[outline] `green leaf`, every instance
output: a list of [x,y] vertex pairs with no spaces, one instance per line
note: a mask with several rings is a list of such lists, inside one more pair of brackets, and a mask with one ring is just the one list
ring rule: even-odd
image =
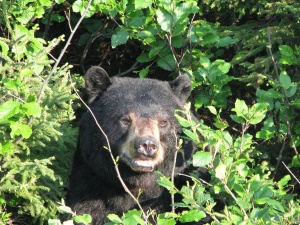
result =
[[8,52],[9,48],[9,47],[5,42],[1,41],[0,40],[0,45],[2,54],[6,56]]
[[184,134],[188,136],[192,141],[198,143],[199,141],[199,139],[198,134],[188,129],[183,128],[185,129],[183,129]]
[[285,45],[281,45],[280,44],[279,49],[281,53],[282,54],[286,56],[289,56],[290,57],[294,55],[293,52],[292,48],[289,46]]
[[88,214],[82,214],[84,215],[76,216],[75,216],[72,218],[75,222],[80,223],[90,224],[92,221],[92,217]]
[[210,152],[201,152],[199,151],[195,153],[193,157],[193,166],[198,167],[203,167],[207,165],[211,162],[212,158],[212,156]]
[[173,191],[175,187],[174,185],[170,180],[169,178],[162,176],[158,179],[160,180],[157,180],[157,183],[161,186],[172,192],[172,189]]
[[114,214],[108,214],[107,217],[109,220],[117,224],[120,223],[121,225],[122,221],[121,219],[118,215]]
[[234,39],[228,36],[227,36],[224,38],[219,39],[219,41],[214,45],[217,47],[226,47],[235,43],[240,39],[234,38]]
[[261,138],[267,140],[271,139],[275,134],[276,129],[275,128],[274,124],[273,119],[274,118],[271,117],[267,118],[264,122],[264,124],[262,128],[259,132],[256,133],[256,137],[259,138]]
[[75,12],[81,12],[81,11],[84,6],[83,1],[81,0],[77,0],[73,3],[72,8],[72,10]]
[[7,78],[3,80],[4,86],[9,89],[18,89],[20,87],[21,83],[21,82],[19,78],[15,79],[9,79]]
[[219,164],[215,170],[216,174],[215,174],[218,179],[222,179],[226,178],[226,165],[224,164]]
[[300,159],[299,161],[300,156],[299,155],[295,155],[292,160],[292,166],[295,167],[300,167]]
[[281,189],[285,188],[288,183],[291,179],[291,176],[290,175],[286,175],[279,181],[278,182],[278,187]]
[[59,219],[49,219],[48,221],[48,225],[61,225],[61,223]]
[[5,155],[3,154],[11,155],[13,154],[15,149],[14,145],[10,142],[4,142],[1,144],[0,142],[0,155]]
[[184,223],[193,222],[197,222],[206,217],[206,214],[202,211],[194,209],[195,210],[191,210],[187,212],[186,211],[182,213],[181,217],[179,219],[180,222]]
[[240,176],[244,178],[246,178],[248,174],[249,170],[249,167],[245,164],[241,164],[237,165],[237,170]]
[[7,101],[1,106],[0,107],[0,121],[3,120],[7,119],[13,116],[19,112],[20,110],[20,105],[22,105],[18,102],[12,101]]
[[14,137],[20,135],[24,137],[26,139],[27,139],[31,136],[32,132],[32,130],[28,125],[19,123],[17,122],[10,124],[11,131],[12,130],[10,135],[12,136],[10,137]]
[[250,209],[252,205],[251,204],[249,201],[245,201],[241,198],[237,198],[237,204],[242,208],[246,210]]
[[297,84],[292,83],[290,87],[286,90],[286,95],[287,97],[291,97],[295,95],[298,87]]
[[150,31],[144,30],[140,32],[139,32],[135,35],[137,35],[137,37],[141,38],[142,42],[145,44],[149,44],[155,42],[155,37]]
[[50,0],[39,0],[40,3],[44,6],[48,7],[52,5],[52,1]]
[[232,119],[234,121],[241,124],[245,123],[245,122],[244,118],[234,115],[230,115],[230,116]]
[[157,21],[163,31],[170,32],[172,27],[173,22],[173,18],[172,17],[169,13],[169,12],[162,8],[160,8],[156,11]]
[[123,29],[119,30],[116,34],[113,34],[111,40],[111,44],[112,48],[114,48],[118,46],[119,45],[125,44],[127,41],[129,37],[129,35],[127,31]]
[[250,108],[249,112],[249,116],[248,116],[250,125],[251,124],[257,124],[261,122],[265,117],[267,110],[267,109],[269,105],[268,103],[256,103]]
[[244,100],[237,99],[235,103],[235,108],[232,109],[232,111],[235,111],[237,116],[241,117],[245,119],[246,119],[249,112],[249,110]]
[[147,77],[149,71],[149,67],[147,67],[143,69],[139,72],[139,77],[143,78]]
[[273,199],[269,199],[267,202],[267,204],[273,208],[277,211],[281,212],[285,212],[285,210],[281,203],[280,202]]
[[284,89],[285,90],[287,90],[291,85],[291,80],[287,73],[284,71],[280,73],[280,82]]
[[200,57],[200,63],[206,70],[210,70],[211,64],[211,63],[209,59],[210,58],[204,57]]
[[207,106],[207,107],[212,114],[217,115],[217,111],[215,107],[213,106]]
[[176,225],[176,222],[174,218],[176,218],[179,216],[175,213],[165,213],[163,214],[159,214],[157,220],[157,224],[160,225]]
[[21,69],[20,74],[23,78],[24,77],[32,75],[32,74],[35,72],[30,69],[26,68],[22,70]]
[[189,14],[196,13],[197,13],[199,9],[195,2],[184,2],[178,5],[177,6],[174,11],[174,23],[181,21],[187,18]]
[[259,190],[254,193],[254,199],[256,204],[263,204],[267,203],[270,198],[273,194],[273,193],[272,189],[267,186],[262,186]]
[[54,1],[58,4],[60,4],[66,1],[64,0],[56,0]]
[[147,8],[152,4],[152,0],[135,0],[135,1],[134,5],[136,10],[141,9]]
[[29,102],[31,103],[26,103],[22,105],[22,109],[24,109],[24,110],[27,115],[31,115],[35,117],[39,117],[41,113],[41,108],[38,103],[34,102]]
[[157,63],[159,66],[165,70],[170,71],[172,71],[176,69],[176,63],[172,55],[173,54],[170,54],[166,55],[166,56],[162,58],[158,58]]

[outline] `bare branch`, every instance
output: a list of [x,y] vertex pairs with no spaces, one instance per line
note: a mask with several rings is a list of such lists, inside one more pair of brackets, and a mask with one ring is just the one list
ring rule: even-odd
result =
[[43,94],[45,90],[46,86],[48,83],[52,75],[56,72],[58,65],[60,62],[62,58],[65,53],[65,52],[70,44],[72,39],[78,28],[85,16],[88,11],[91,4],[92,0],[89,0],[88,4],[81,17],[74,28],[74,29],[71,30],[71,33],[66,43],[57,60],[50,73],[47,77],[44,82],[37,100],[37,102],[38,104],[41,100]]
[[289,172],[298,183],[299,185],[300,183],[300,181],[298,179],[291,171],[286,165],[283,161],[282,163]]

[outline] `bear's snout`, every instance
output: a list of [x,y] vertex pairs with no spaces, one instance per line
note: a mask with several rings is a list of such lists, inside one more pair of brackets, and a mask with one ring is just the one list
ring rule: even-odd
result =
[[145,137],[137,138],[137,139],[135,143],[135,147],[138,153],[142,154],[145,156],[150,157],[154,157],[157,151],[157,146],[158,146],[157,142],[155,138],[151,136],[147,136],[149,137]]

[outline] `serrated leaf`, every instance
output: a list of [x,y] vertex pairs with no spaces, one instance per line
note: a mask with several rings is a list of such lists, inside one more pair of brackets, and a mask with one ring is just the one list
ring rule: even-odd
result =
[[136,10],[143,9],[148,7],[152,4],[152,0],[135,0],[134,6]]
[[291,47],[287,45],[281,45],[280,44],[279,49],[281,53],[282,54],[289,57],[293,56],[293,51]]
[[0,40],[0,45],[2,54],[5,56],[7,55],[9,48],[9,47],[5,42],[1,41]]
[[299,155],[295,155],[292,160],[292,166],[296,167],[300,167],[300,158],[299,160],[300,156]]
[[75,216],[72,218],[75,222],[79,223],[90,224],[92,221],[92,217],[88,214],[84,214],[79,216]]
[[269,105],[268,103],[256,103],[250,108],[249,113],[249,117],[248,117],[250,125],[251,124],[257,124],[261,122],[265,117],[267,110],[267,109]]
[[219,39],[219,41],[214,45],[217,47],[226,47],[235,43],[240,39],[234,38],[229,37],[231,36],[227,36],[224,38]]
[[162,58],[158,58],[157,62],[158,66],[159,66],[165,70],[169,71],[173,71],[176,67],[176,64],[174,59],[172,55],[170,54],[166,55],[166,56]]
[[22,70],[21,69],[20,74],[23,78],[24,77],[32,75],[32,74],[35,72],[30,69],[26,68]]
[[226,178],[226,165],[224,164],[219,164],[215,170],[216,174],[215,174],[218,179],[222,179]]
[[280,83],[283,87],[285,91],[286,90],[291,86],[291,80],[287,73],[284,71],[280,73]]
[[237,116],[241,117],[246,119],[246,115],[248,115],[249,111],[249,110],[244,100],[237,99],[235,103],[235,108],[232,109],[232,111],[235,111]]
[[187,212],[183,212],[180,218],[179,217],[179,221],[183,223],[192,222],[197,222],[206,217],[206,215],[203,211],[195,210],[191,210]]
[[126,43],[129,37],[129,35],[127,31],[123,29],[122,29],[117,32],[117,33],[112,35],[111,40],[111,44],[112,48],[114,48],[118,46]]
[[199,138],[197,133],[190,131],[192,130],[186,129],[184,127],[183,132],[184,134],[189,137],[192,141],[197,143],[198,141],[199,143]]
[[200,57],[200,64],[205,68],[203,69],[209,70],[211,66],[211,64],[210,60],[206,57]]
[[59,219],[49,219],[48,221],[48,225],[61,225],[61,223]]
[[159,25],[163,31],[169,32],[171,31],[173,18],[172,17],[169,13],[169,12],[162,8],[161,8],[156,11],[157,21]]
[[285,175],[282,179],[278,181],[278,187],[282,189],[286,186],[291,179],[291,176],[289,175]]
[[11,131],[12,130],[10,134],[12,138],[13,137],[20,135],[26,139],[27,139],[31,136],[32,132],[32,130],[28,125],[19,123],[17,122],[10,124]]
[[122,221],[120,217],[118,215],[114,214],[108,214],[107,217],[109,220],[115,223],[122,223]]
[[203,167],[207,165],[211,162],[212,158],[212,156],[210,152],[201,152],[199,151],[195,153],[193,157],[193,166],[198,167]]
[[188,17],[188,15],[193,13],[197,13],[199,9],[195,2],[183,2],[180,4],[178,4],[174,11],[174,23],[181,21]]
[[22,107],[27,115],[31,115],[35,117],[39,117],[41,113],[41,108],[38,103],[34,102],[29,102],[31,103],[26,103],[22,105]]
[[259,132],[256,133],[256,137],[259,138],[261,138],[267,140],[271,139],[275,134],[276,129],[275,128],[274,124],[273,119],[274,118],[271,117],[267,118],[264,122],[264,124],[262,128]]
[[273,193],[272,189],[267,186],[262,186],[259,190],[254,193],[254,199],[256,204],[263,204],[267,203],[267,202],[273,194]]
[[245,122],[244,118],[243,118],[239,116],[234,115],[230,115],[230,116],[232,119],[234,121],[238,123],[243,124]]
[[19,112],[20,110],[20,105],[22,105],[18,102],[12,101],[8,101],[6,102],[0,106],[0,121],[6,119],[7,119],[13,116]]
[[250,209],[252,205],[251,204],[249,201],[245,201],[241,198],[237,198],[237,204],[242,208],[246,210]]

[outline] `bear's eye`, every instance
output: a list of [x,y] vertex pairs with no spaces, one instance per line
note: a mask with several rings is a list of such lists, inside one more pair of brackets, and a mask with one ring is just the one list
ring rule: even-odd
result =
[[168,123],[168,121],[166,120],[160,120],[159,123],[160,128],[161,127],[165,127]]
[[124,125],[128,125],[132,122],[131,121],[129,117],[124,117],[121,119],[121,123]]

